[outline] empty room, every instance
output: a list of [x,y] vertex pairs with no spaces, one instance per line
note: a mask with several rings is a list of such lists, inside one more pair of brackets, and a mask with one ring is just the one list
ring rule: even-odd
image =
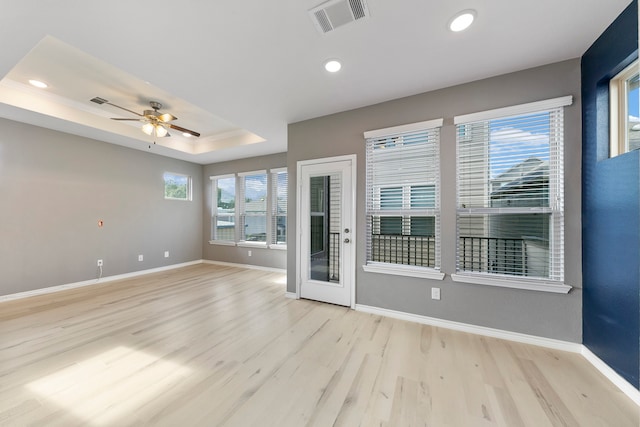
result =
[[4,1],[0,22],[0,296],[0,426],[474,426],[640,426],[640,67],[638,59],[638,0],[444,1],[425,0],[131,1]]

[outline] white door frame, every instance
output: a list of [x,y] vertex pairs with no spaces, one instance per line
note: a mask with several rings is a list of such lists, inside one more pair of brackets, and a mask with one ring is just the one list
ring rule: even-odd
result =
[[357,242],[356,235],[356,193],[357,183],[356,179],[357,173],[357,156],[354,154],[318,159],[305,160],[297,162],[297,172],[296,193],[297,197],[296,210],[296,223],[297,231],[295,235],[296,243],[296,300],[301,298],[301,250],[301,238],[304,231],[301,226],[302,198],[302,166],[313,165],[343,161],[351,161],[351,195],[344,194],[344,197],[349,197],[352,206],[350,222],[351,226],[350,238],[353,244],[347,245],[352,263],[350,270],[344,273],[348,275],[351,288],[351,308],[355,310],[356,300],[356,246]]

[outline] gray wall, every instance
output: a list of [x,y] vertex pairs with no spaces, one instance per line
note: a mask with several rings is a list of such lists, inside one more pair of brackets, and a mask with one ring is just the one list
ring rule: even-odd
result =
[[[98,278],[97,259],[104,259],[104,277],[202,259],[202,166],[155,155],[150,152],[140,151],[7,120],[0,118],[0,194],[2,198],[0,214],[0,295],[4,295]],[[193,202],[165,200],[163,178],[164,171],[190,175],[193,179]],[[104,228],[98,228],[97,220],[104,220]],[[138,262],[138,254],[144,254],[144,262]],[[170,252],[170,258],[163,258],[166,250]]]
[[[357,274],[356,283],[357,303],[421,315],[580,343],[582,338],[581,321],[582,312],[581,237],[581,120],[580,61],[574,59],[379,104],[289,125],[287,165],[289,169],[289,229],[295,229],[296,213],[296,161],[356,153],[357,157]],[[575,102],[565,109],[565,191],[566,195],[565,252],[566,283],[575,288],[566,295],[457,283],[452,281],[449,274],[455,272],[456,209],[455,194],[455,135],[453,116],[572,94]],[[365,154],[364,131],[443,117],[445,121],[441,136],[441,167],[442,197],[441,201],[442,271],[448,274],[443,282],[363,272],[361,267],[365,262]],[[296,243],[290,238],[288,254],[288,292],[295,292]],[[442,301],[430,300],[430,287],[441,287]]]
[[[279,249],[272,249],[252,247],[239,247],[211,244],[209,242],[211,235],[212,183],[209,177],[220,175],[271,169],[287,167],[286,153],[276,154],[211,164],[204,167],[203,178],[205,188],[204,197],[205,201],[202,216],[204,218],[202,232],[203,238],[203,255],[204,259],[274,268],[285,269],[287,264],[287,251]],[[253,256],[247,256],[250,250]]]

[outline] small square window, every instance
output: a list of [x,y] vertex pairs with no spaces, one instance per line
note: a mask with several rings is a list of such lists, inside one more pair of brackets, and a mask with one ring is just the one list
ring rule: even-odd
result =
[[191,176],[167,172],[163,174],[164,182],[164,198],[171,200],[192,200],[191,180]]
[[640,148],[640,102],[639,79],[639,65],[637,60],[610,80],[610,156],[612,157],[632,151]]

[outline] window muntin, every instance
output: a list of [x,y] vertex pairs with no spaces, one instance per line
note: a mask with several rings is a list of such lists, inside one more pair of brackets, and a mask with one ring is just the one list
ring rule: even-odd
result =
[[271,170],[271,180],[272,186],[271,195],[272,202],[271,225],[271,243],[277,245],[286,245],[287,241],[287,210],[288,188],[288,174],[286,169]]
[[163,173],[164,187],[164,198],[170,200],[184,200],[188,201],[192,200],[192,185],[191,176],[168,172]]
[[367,148],[367,264],[371,265],[376,263],[397,264],[438,269],[440,260],[439,245],[439,127],[442,121],[434,121],[365,133]]
[[267,174],[264,170],[255,172],[243,173],[239,175],[241,180],[239,200],[240,200],[240,213],[239,217],[240,231],[240,241],[249,242],[267,242],[267,195],[268,191],[267,180]]
[[563,108],[558,108],[468,122],[457,123],[457,204],[457,271],[465,273],[484,273],[564,281],[563,246],[564,240],[563,137]]
[[610,83],[610,153],[611,157],[631,151],[635,150],[640,148],[640,115],[639,62],[635,61],[612,79]]
[[220,241],[235,242],[236,238],[235,228],[236,220],[236,179],[235,175],[228,175],[224,176],[212,177],[213,200],[212,207],[212,215],[211,238],[214,241]]

